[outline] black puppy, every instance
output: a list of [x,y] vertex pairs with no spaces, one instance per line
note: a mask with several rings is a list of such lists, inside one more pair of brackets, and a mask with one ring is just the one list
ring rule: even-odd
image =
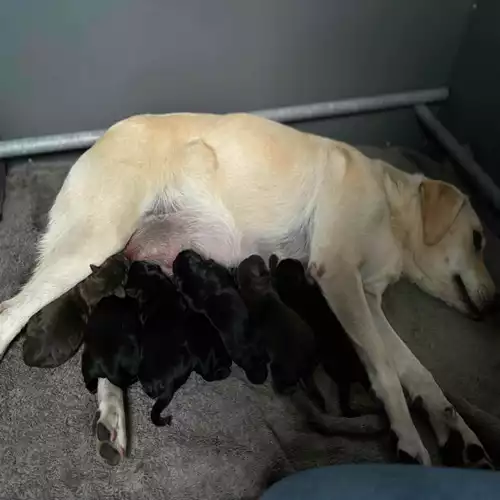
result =
[[293,310],[282,302],[278,294],[273,288],[271,275],[263,259],[257,255],[253,255],[242,261],[236,272],[237,281],[241,295],[249,309],[252,322],[262,333],[266,343],[271,360],[270,368],[275,390],[279,393],[290,393],[297,389],[299,383],[311,380],[316,364],[316,348],[314,334],[308,324]]
[[123,254],[119,253],[110,257],[100,266],[91,265],[92,274],[78,285],[42,309],[29,320],[25,328],[26,336],[23,346],[23,359],[28,366],[50,368],[59,366],[72,357],[78,350],[82,342],[86,322],[92,308],[104,297],[115,295],[125,296],[124,287],[127,276],[129,261]]
[[188,379],[194,367],[193,358],[188,348],[186,335],[183,326],[186,309],[181,297],[173,283],[156,264],[141,262],[133,262],[130,268],[126,291],[128,296],[136,298],[139,302],[142,330],[140,335],[141,357],[138,373],[139,380],[146,394],[152,398],[156,399],[151,412],[151,419],[155,425],[162,426],[171,423],[171,416],[161,417],[161,411],[169,404],[175,393]]
[[350,406],[350,394],[351,384],[356,382],[361,383],[366,390],[370,390],[371,386],[367,373],[347,334],[328,304],[319,286],[313,279],[306,276],[304,268],[300,261],[292,259],[286,259],[277,263],[277,258],[273,255],[271,263],[274,285],[283,301],[297,312],[312,328],[316,337],[319,359],[328,375],[337,383],[339,392],[339,403],[342,414],[346,416],[355,416]]
[[231,370],[232,360],[225,347],[218,330],[214,327],[206,316],[191,309],[187,308],[184,327],[187,337],[189,350],[194,358],[194,370],[208,382],[219,381],[229,377]]
[[151,411],[151,419],[155,425],[162,426],[171,423],[171,416],[161,417],[161,413],[168,405],[176,392],[187,380],[194,369],[207,380],[220,380],[230,375],[231,360],[224,347],[218,333],[206,318],[190,310],[182,296],[172,281],[164,273],[158,265],[145,262],[133,262],[130,268],[126,290],[128,295],[137,299],[139,304],[142,329],[139,339],[141,350],[141,358],[138,373],[138,378],[147,394],[151,397],[157,399]]
[[94,308],[90,314],[84,335],[84,349],[82,355],[82,373],[87,389],[91,392],[97,391],[97,378],[106,378],[112,383],[124,390],[136,381],[141,357],[138,340],[141,330],[141,324],[139,318],[139,308],[136,300],[128,297],[122,298],[113,296],[103,298]]
[[218,331],[231,358],[244,370],[249,381],[255,384],[264,383],[267,377],[267,364],[269,360],[263,341],[257,330],[251,327],[248,310],[237,290],[234,279],[229,271],[223,266],[210,259],[205,259],[192,250],[185,250],[178,255],[173,264],[174,275],[180,289],[190,305],[195,311],[205,314]]

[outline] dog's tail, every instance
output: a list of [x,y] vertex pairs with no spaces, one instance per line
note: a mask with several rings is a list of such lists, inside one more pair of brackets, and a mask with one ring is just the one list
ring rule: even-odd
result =
[[299,388],[292,394],[291,398],[293,403],[305,417],[308,425],[313,429],[322,434],[327,435],[372,435],[381,433],[388,429],[388,423],[386,418],[380,414],[369,414],[356,417],[351,417],[335,416],[321,412],[304,390]]

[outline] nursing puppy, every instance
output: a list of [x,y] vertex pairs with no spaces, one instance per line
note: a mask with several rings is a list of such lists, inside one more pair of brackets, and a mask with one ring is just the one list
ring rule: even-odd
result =
[[359,382],[366,390],[370,390],[371,386],[367,373],[344,329],[333,312],[316,282],[311,278],[306,277],[305,269],[300,261],[293,259],[287,259],[277,262],[277,258],[273,256],[270,261],[274,285],[282,301],[299,314],[313,330],[316,338],[318,358],[325,371],[338,385],[339,403],[342,414],[346,416],[355,416],[350,406],[350,390],[353,383]]
[[23,346],[23,359],[26,364],[33,367],[52,368],[59,366],[72,357],[78,350],[83,339],[85,325],[88,317],[93,308],[102,298],[115,295],[125,297],[124,287],[127,277],[129,262],[123,254],[119,253],[107,259],[101,266],[91,265],[92,274],[65,294],[46,306],[29,320],[25,328],[26,336]]
[[226,348],[233,361],[244,370],[249,381],[255,384],[263,384],[267,377],[267,364],[269,360],[260,333],[251,326],[248,310],[237,290],[235,282],[228,269],[212,260],[203,258],[193,250],[183,250],[176,258],[173,264],[173,271],[177,284],[193,309],[198,312],[205,314],[212,324],[219,332]]
[[313,373],[317,365],[318,359],[317,347],[312,330],[300,317],[297,313],[284,304],[272,286],[270,273],[261,257],[254,255],[242,261],[236,270],[236,274],[240,292],[248,307],[253,324],[262,334],[270,354],[273,384],[277,392],[286,394],[296,408],[305,418],[305,423],[317,431],[327,435],[366,435],[378,433],[386,429],[385,422],[377,416],[368,415],[357,418],[349,418],[337,417],[325,414],[325,401],[314,380]]
[[254,255],[243,260],[236,270],[236,277],[240,293],[248,308],[253,326],[261,332],[271,359],[270,366],[274,388],[279,393],[290,393],[297,389],[299,383],[311,378],[316,366],[316,346],[313,332],[300,316],[281,301],[277,293],[272,286],[271,275],[263,259],[259,256]]
[[139,306],[137,300],[128,297],[122,298],[111,296],[102,299],[93,309],[88,319],[84,334],[84,349],[82,355],[82,373],[86,387],[92,393],[96,392],[99,378],[107,378],[112,384],[124,390],[136,382],[141,358],[141,353],[138,340],[141,333],[141,323],[139,317]]
[[158,265],[145,262],[133,262],[130,267],[126,289],[127,295],[138,300],[142,327],[139,339],[141,351],[141,357],[138,372],[138,378],[146,394],[156,400],[151,411],[151,419],[156,426],[170,425],[171,416],[161,417],[162,410],[167,407],[177,390],[187,381],[195,366],[195,360],[189,349],[184,320],[187,309],[185,302],[172,281],[164,273]]
[[207,382],[219,381],[229,377],[231,372],[232,360],[226,349],[218,331],[211,323],[207,317],[188,308],[185,317],[185,329],[187,337],[189,350],[194,359],[194,370]]
[[[109,296],[100,300],[90,313],[84,332],[84,347],[81,360],[81,369],[85,385],[92,394],[98,390],[99,381],[109,382],[124,391],[137,380],[138,370],[141,357],[138,341],[141,327],[137,301],[128,297],[122,298],[115,296]],[[125,452],[124,448],[117,449],[115,442],[117,437],[115,432],[101,420],[102,405],[106,408],[106,402],[100,401],[100,408],[96,415],[95,431],[97,438],[97,449],[102,458],[110,465],[117,465]]]

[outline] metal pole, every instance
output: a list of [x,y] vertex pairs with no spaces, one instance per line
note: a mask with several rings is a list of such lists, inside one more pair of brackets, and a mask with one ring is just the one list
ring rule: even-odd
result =
[[419,105],[415,107],[416,114],[421,122],[448,153],[467,173],[478,188],[488,199],[497,210],[500,210],[500,190],[491,178],[474,159],[468,151],[462,147],[455,137],[451,133],[435,116],[429,108],[425,105]]
[[[345,100],[294,106],[255,111],[254,114],[284,123],[371,112],[413,106],[420,104],[434,103],[446,100],[449,94],[447,88],[438,88],[436,89],[424,90],[349,99]],[[105,130],[90,131],[10,140],[0,142],[0,158],[7,158],[88,148],[93,145]]]
[[439,102],[446,100],[449,96],[449,92],[447,88],[438,88],[429,90],[415,91],[349,99],[338,101],[326,102],[265,110],[252,112],[254,114],[268,118],[275,121],[283,122],[283,123],[350,115],[414,106],[420,104],[427,104]]

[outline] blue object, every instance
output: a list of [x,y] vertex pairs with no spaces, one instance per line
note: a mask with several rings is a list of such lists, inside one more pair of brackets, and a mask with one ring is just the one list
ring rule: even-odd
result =
[[261,500],[464,500],[500,500],[500,473],[486,470],[470,470],[451,468],[437,468],[412,465],[379,465],[363,464],[361,465],[339,465],[306,470],[288,477],[276,483],[262,495]]

